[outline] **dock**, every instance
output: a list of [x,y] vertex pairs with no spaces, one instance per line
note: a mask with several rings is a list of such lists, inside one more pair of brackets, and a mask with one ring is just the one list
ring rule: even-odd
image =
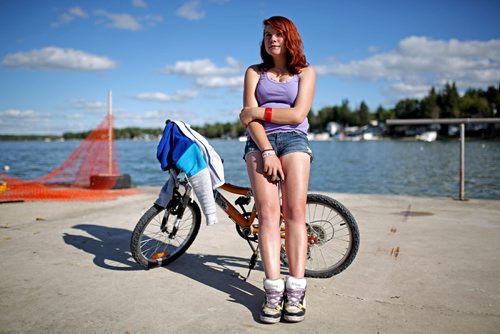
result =
[[199,235],[187,253],[167,267],[145,270],[138,266],[130,256],[129,245],[131,232],[140,217],[153,203],[160,188],[145,187],[137,194],[103,202],[31,202],[0,204],[0,333],[320,333],[500,333],[500,200],[474,200],[460,201],[452,198],[333,193],[324,193],[337,199],[350,209],[358,223],[361,237],[359,253],[351,266],[338,275],[328,279],[308,279],[306,321],[297,324],[281,323],[270,325],[259,323],[258,315],[263,299],[262,281],[263,273],[260,261],[246,283],[238,276],[246,274],[251,251],[245,241],[239,237],[232,222],[218,209],[219,224],[206,226],[203,219]]

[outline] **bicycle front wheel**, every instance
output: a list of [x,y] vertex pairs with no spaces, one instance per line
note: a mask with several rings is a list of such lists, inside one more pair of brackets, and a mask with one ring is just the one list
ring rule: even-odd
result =
[[181,218],[179,219],[174,209],[166,210],[162,207],[157,205],[152,206],[140,219],[135,228],[132,234],[131,243],[131,252],[133,257],[137,263],[146,268],[151,268],[166,265],[181,256],[190,246],[198,234],[201,222],[201,213],[198,204],[192,201],[188,203]]
[[345,270],[353,261],[358,251],[360,239],[358,227],[354,218],[347,208],[333,198],[318,194],[308,194],[306,212],[306,220],[309,240],[307,252],[307,258],[305,276],[317,278],[328,278]]

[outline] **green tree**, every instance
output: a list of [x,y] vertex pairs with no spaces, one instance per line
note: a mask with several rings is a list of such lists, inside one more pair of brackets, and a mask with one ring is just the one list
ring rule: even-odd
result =
[[331,107],[325,107],[321,109],[320,109],[316,117],[315,123],[317,132],[318,131],[324,131],[328,122],[335,121],[333,113],[333,108]]
[[441,118],[455,118],[459,117],[459,95],[455,83],[450,84],[447,82],[442,92],[438,97],[437,101],[439,106],[441,110]]
[[490,107],[490,112],[489,117],[500,117],[500,82],[498,86],[499,87],[492,86],[488,87],[487,91],[484,94],[487,100]]
[[378,123],[382,123],[386,121],[388,119],[394,118],[394,115],[392,111],[390,110],[385,109],[383,106],[380,106],[376,109],[375,114],[375,121],[376,119]]
[[332,121],[340,124],[344,126],[354,125],[357,121],[355,113],[350,109],[348,100],[344,98],[341,105],[337,106],[331,107],[331,118],[329,118],[328,122]]
[[371,117],[370,112],[368,107],[364,101],[362,101],[359,108],[355,111],[355,120],[356,120],[354,125],[362,126],[367,125],[370,123]]
[[427,96],[423,99],[421,103],[422,115],[423,118],[429,118],[436,119],[440,117],[441,111],[441,110],[438,104],[438,95],[436,92],[434,87],[432,87]]
[[421,114],[420,102],[416,99],[405,99],[400,101],[399,101],[394,108],[394,113],[397,119],[398,118],[405,119],[420,118]]
[[489,117],[491,114],[491,108],[485,95],[483,91],[473,89],[469,89],[459,100],[460,116],[468,118],[475,117]]

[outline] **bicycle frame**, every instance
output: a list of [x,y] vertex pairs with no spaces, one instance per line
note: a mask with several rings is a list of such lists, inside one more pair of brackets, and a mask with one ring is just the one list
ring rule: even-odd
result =
[[[232,194],[241,195],[250,200],[253,196],[251,188],[238,186],[228,183],[224,183],[223,185],[213,191],[215,202],[224,212],[226,212],[233,221],[242,228],[247,228],[252,226],[257,214],[255,204],[252,210],[249,219],[242,214],[236,208],[224,195],[220,193],[219,189],[224,190]],[[169,171],[172,179],[175,183],[174,187],[174,194],[181,186],[184,190],[184,194],[179,194],[183,202],[182,207],[186,206],[187,202],[191,197],[192,187],[185,173],[181,172],[176,168],[170,168]],[[244,210],[243,206],[240,207]]]
[[[249,228],[250,234],[258,234],[259,228],[253,224],[257,216],[257,211],[255,205],[253,207],[249,217],[247,218],[236,209],[234,205],[216,189],[214,192],[214,196],[216,203],[223,211],[227,213],[230,219],[243,229]],[[233,194],[242,195],[248,198],[254,197],[251,188],[237,186],[229,183],[225,183],[219,188]],[[308,236],[308,243],[317,243],[317,237]],[[285,228],[282,224],[280,227],[281,232],[281,238],[285,240]],[[283,215],[281,212],[281,219],[283,219]]]
[[[215,202],[225,213],[227,213],[229,218],[242,229],[247,230],[249,235],[258,234],[259,230],[258,226],[254,226],[254,222],[257,217],[257,210],[255,204],[250,212],[244,212],[249,214],[248,218],[242,213],[218,190],[220,189],[236,195],[241,195],[249,199],[253,197],[252,188],[239,186],[228,183],[224,183],[223,185],[213,191]],[[189,198],[191,195],[191,187],[187,179],[181,180],[177,179],[176,188],[181,183],[187,192],[182,198],[186,201],[186,194]],[[308,235],[308,244],[317,244],[318,240],[317,236]],[[280,227],[281,234],[281,238],[285,240],[285,228],[282,224]],[[283,213],[280,213],[281,219],[283,221]],[[245,210],[242,204],[241,206],[242,210]],[[172,174],[176,176],[179,174]]]
[[[173,179],[169,179],[162,189],[159,200],[163,201],[168,199],[168,203],[157,202],[143,214],[133,231],[131,239],[131,252],[135,260],[143,266],[149,268],[165,265],[175,260],[188,249],[198,233],[202,217],[199,207],[192,195],[192,187],[186,174],[174,169],[169,170]],[[355,219],[346,207],[334,199],[323,194],[308,194],[307,200],[306,217],[308,246],[306,274],[310,277],[327,278],[342,272],[352,263],[359,246],[359,232]],[[251,188],[226,183],[213,191],[215,203],[223,210],[234,223],[238,234],[247,241],[253,252],[249,264],[249,270],[245,280],[255,266],[259,251],[259,232],[258,215],[254,195]],[[285,217],[281,211],[280,222],[281,239],[285,239]],[[283,241],[280,254],[282,263],[288,265]],[[188,213],[187,218],[183,218],[186,208]],[[168,194],[172,190],[172,197],[168,198]]]
[[[226,212],[233,221],[238,225],[243,228],[247,228],[251,227],[256,217],[256,212],[255,205],[251,212],[250,216],[248,219],[236,209],[236,208],[224,195],[220,193],[218,189],[214,189],[214,196],[216,204],[225,212]],[[248,198],[254,197],[250,188],[237,186],[228,183],[224,183],[220,188],[231,193],[244,196]]]

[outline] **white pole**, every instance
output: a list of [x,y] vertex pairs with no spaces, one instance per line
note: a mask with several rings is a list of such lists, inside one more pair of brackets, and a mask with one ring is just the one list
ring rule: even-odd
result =
[[108,174],[111,175],[112,173],[112,93],[110,89],[108,92]]
[[465,173],[465,124],[461,122],[460,127],[460,166],[459,183],[460,181],[459,190],[459,200],[465,200],[464,194],[464,190],[465,186],[464,187]]

